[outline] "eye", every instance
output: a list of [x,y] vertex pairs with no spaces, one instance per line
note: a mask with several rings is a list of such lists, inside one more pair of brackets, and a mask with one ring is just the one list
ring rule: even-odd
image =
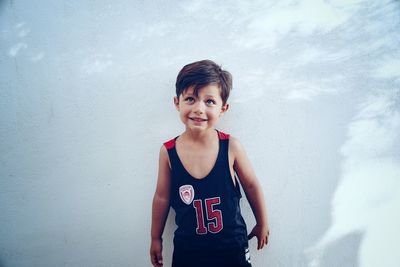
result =
[[216,103],[216,101],[212,99],[207,99],[206,102],[207,105],[215,105]]
[[194,98],[189,96],[189,97],[184,98],[185,102],[192,103],[196,100]]

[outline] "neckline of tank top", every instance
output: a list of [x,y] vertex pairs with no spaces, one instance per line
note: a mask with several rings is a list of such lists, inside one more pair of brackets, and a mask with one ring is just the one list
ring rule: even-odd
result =
[[[210,177],[211,175],[215,170],[217,165],[220,160],[221,154],[222,154],[221,141],[229,139],[229,134],[226,134],[215,129],[217,132],[219,138],[218,147],[219,145],[218,150],[217,157],[211,169],[208,173],[208,174],[201,178],[194,177],[187,169],[184,165],[179,156],[175,145],[175,152],[179,163],[184,171],[192,180],[199,181],[203,181]],[[179,136],[178,136],[174,138],[175,142]]]
[[[179,135],[174,138],[164,143],[167,149],[171,149],[175,147],[176,146],[176,142],[177,138],[181,135]],[[230,134],[227,134],[216,129],[214,130],[217,131],[220,142],[222,140],[228,140],[230,138]]]

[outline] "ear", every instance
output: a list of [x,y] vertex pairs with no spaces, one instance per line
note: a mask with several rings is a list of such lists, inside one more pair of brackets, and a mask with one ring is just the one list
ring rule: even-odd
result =
[[226,104],[221,107],[220,117],[221,116],[229,109],[229,104],[226,103]]
[[174,100],[174,104],[177,110],[179,111],[179,98],[175,96],[173,99]]

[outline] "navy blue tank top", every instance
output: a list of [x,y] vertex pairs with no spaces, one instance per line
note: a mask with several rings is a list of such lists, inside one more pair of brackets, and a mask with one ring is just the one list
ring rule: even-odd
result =
[[228,155],[229,141],[229,135],[221,132],[217,131],[219,138],[219,149],[217,159],[211,171],[206,177],[199,179],[193,178],[184,167],[176,151],[175,142],[177,137],[163,144],[167,149],[171,166],[171,181],[170,204],[175,211],[176,215],[175,220],[177,227],[174,238],[174,244],[175,248],[186,249],[221,249],[237,247],[248,247],[247,231],[245,222],[241,214],[239,202],[241,197],[239,182],[234,183],[230,172]]

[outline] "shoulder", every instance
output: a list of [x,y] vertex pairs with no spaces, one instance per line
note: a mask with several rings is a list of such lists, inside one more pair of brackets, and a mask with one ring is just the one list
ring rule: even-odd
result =
[[160,167],[167,166],[170,168],[171,168],[171,166],[168,152],[167,148],[164,143],[160,148],[159,155],[159,163]]
[[235,151],[242,150],[243,150],[243,146],[239,140],[235,137],[231,135],[229,139],[230,140],[229,143],[229,148]]
[[160,148],[159,155],[160,159],[167,159],[169,158],[168,153],[167,147],[166,147],[164,143]]
[[245,153],[244,147],[243,146],[239,140],[235,137],[231,135],[229,139],[229,153],[235,158],[236,158],[241,155]]

